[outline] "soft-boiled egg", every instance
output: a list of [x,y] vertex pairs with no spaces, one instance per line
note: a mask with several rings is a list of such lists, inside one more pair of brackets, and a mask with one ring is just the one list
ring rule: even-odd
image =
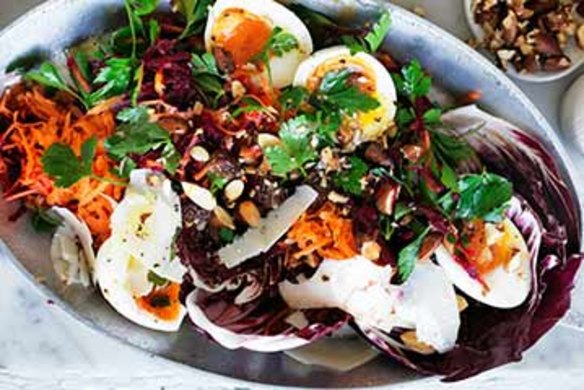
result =
[[521,305],[527,298],[531,289],[532,278],[531,257],[525,241],[521,233],[512,221],[505,218],[500,224],[474,222],[468,243],[455,248],[456,256],[444,246],[440,246],[435,253],[436,261],[443,268],[450,279],[461,291],[477,301],[496,308],[509,309]]
[[378,108],[365,112],[360,112],[345,120],[344,127],[348,128],[353,135],[353,143],[357,144],[374,140],[391,133],[393,126],[393,120],[395,116],[397,95],[395,86],[389,73],[379,60],[369,54],[362,52],[352,54],[350,48],[343,46],[338,46],[319,51],[303,62],[298,69],[294,81],[294,85],[305,87],[311,91],[317,90],[328,73],[348,70],[351,74],[351,79],[356,87],[376,99],[379,103]]
[[394,270],[389,266],[380,266],[361,256],[352,259],[342,260],[325,259],[311,278],[303,280],[296,284],[286,281],[279,285],[280,294],[284,300],[292,309],[338,308],[353,316],[355,322],[361,327],[378,329],[388,334],[395,328],[411,329],[416,331],[418,341],[428,345],[438,352],[445,352],[454,347],[457,338],[460,320],[454,288],[441,268],[429,262],[419,262],[411,276],[406,283],[400,286],[389,284]]
[[124,197],[112,214],[111,221],[112,234],[99,250],[96,261],[95,272],[96,279],[105,298],[121,315],[140,325],[151,329],[163,331],[174,331],[178,329],[186,313],[185,309],[179,301],[180,284],[187,269],[173,253],[174,237],[182,227],[180,202],[178,196],[171,187],[170,181],[160,174],[147,170],[136,170],[131,173],[130,182]]
[[287,49],[281,52],[275,49],[268,53],[271,78],[274,87],[282,88],[291,84],[296,70],[299,64],[313,52],[313,44],[309,31],[300,19],[289,9],[273,0],[218,0],[210,10],[205,35],[206,50],[215,54],[219,49],[223,56],[227,56],[235,68],[240,68],[256,60],[265,50],[275,32],[279,31],[287,37]]

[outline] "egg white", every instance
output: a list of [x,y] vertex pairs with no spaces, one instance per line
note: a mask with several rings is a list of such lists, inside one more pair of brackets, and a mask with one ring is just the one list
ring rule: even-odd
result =
[[304,24],[294,13],[278,2],[271,0],[218,0],[210,10],[207,24],[205,32],[205,43],[207,51],[213,52],[214,44],[212,37],[215,31],[215,25],[217,21],[226,10],[235,9],[240,9],[259,17],[272,24],[273,27],[279,27],[284,31],[293,35],[296,39],[298,43],[298,49],[289,52],[280,57],[273,56],[270,58],[269,65],[271,70],[272,84],[277,88],[283,88],[288,86],[292,83],[296,70],[301,62],[313,52],[313,44],[311,36],[307,28]]
[[513,237],[512,245],[519,250],[507,266],[503,265],[486,275],[480,275],[487,287],[486,288],[466,271],[464,267],[455,260],[452,255],[444,246],[440,246],[435,253],[436,261],[445,271],[451,281],[463,292],[470,297],[489,306],[504,309],[510,309],[521,305],[527,298],[531,289],[532,280],[531,259],[528,248],[519,230],[508,218],[503,221],[506,229],[510,229]]
[[374,140],[386,134],[393,122],[396,112],[397,92],[393,81],[388,71],[379,60],[369,54],[362,52],[352,54],[349,48],[345,46],[337,46],[316,52],[299,66],[294,79],[294,86],[307,87],[313,83],[317,73],[329,67],[333,70],[339,70],[345,68],[362,68],[367,71],[367,74],[373,77],[375,85],[375,98],[380,102],[380,107],[369,112],[356,114],[356,119],[360,127],[360,134],[355,134],[354,144]]

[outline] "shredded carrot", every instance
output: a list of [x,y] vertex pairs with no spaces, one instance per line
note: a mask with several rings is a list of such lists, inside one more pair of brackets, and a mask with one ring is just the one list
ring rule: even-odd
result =
[[353,232],[352,221],[339,215],[337,208],[332,203],[328,202],[315,212],[303,215],[293,226],[289,232],[287,238],[292,241],[298,246],[299,250],[293,254],[294,258],[298,259],[316,252],[320,257],[325,258],[339,260],[351,258],[357,254],[355,238]]
[[[39,89],[34,89],[15,94],[6,93],[0,100],[0,116],[10,120],[10,125],[2,136],[0,143],[1,160],[0,175],[5,178],[11,176],[7,173],[11,164],[17,168],[19,173],[18,178],[9,183],[10,187],[4,188],[7,201],[24,200],[29,206],[40,207],[60,206],[69,208],[80,218],[86,222],[98,246],[110,235],[109,221],[113,208],[111,200],[120,200],[123,191],[121,187],[88,178],[82,179],[69,188],[57,188],[52,179],[45,175],[41,159],[45,151],[56,142],[68,145],[79,156],[83,142],[96,135],[99,141],[93,165],[93,171],[97,176],[112,179],[116,179],[110,172],[115,164],[107,155],[102,141],[113,133],[116,127],[114,114],[109,109],[95,114],[84,114],[73,104],[59,103],[45,97]],[[6,155],[11,155],[11,160],[6,162]],[[16,163],[14,156],[19,156]]]

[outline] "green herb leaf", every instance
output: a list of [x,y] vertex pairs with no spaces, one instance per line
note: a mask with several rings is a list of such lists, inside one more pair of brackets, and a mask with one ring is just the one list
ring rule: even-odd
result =
[[423,118],[425,124],[428,125],[436,125],[441,124],[441,122],[442,110],[438,108],[432,108],[424,113]]
[[250,97],[244,97],[239,101],[240,106],[235,110],[233,111],[231,115],[234,118],[239,118],[242,114],[252,112],[261,112],[270,113],[269,109],[260,102],[254,98]]
[[45,62],[36,70],[32,70],[25,75],[25,79],[33,81],[47,87],[67,92],[73,96],[86,106],[87,106],[85,100],[70,86],[66,83],[55,65],[50,62]]
[[45,173],[54,180],[56,186],[68,188],[83,178],[92,175],[92,164],[95,153],[97,142],[97,138],[93,137],[84,142],[82,149],[81,158],[77,157],[72,149],[67,145],[59,143],[53,144],[46,150],[41,159]]
[[280,102],[282,106],[282,111],[285,112],[292,109],[298,109],[302,105],[308,102],[310,95],[309,91],[306,88],[294,86],[287,89],[283,92],[280,98]]
[[395,231],[394,223],[391,217],[381,214],[380,217],[379,222],[381,230],[381,233],[385,241],[390,241]]
[[208,13],[208,10],[215,0],[173,0],[172,3],[184,17],[187,23],[185,28],[179,39],[183,39],[199,33],[203,30]]
[[376,99],[360,90],[357,87],[350,84],[350,79],[352,72],[347,68],[342,70],[329,72],[324,76],[319,88],[319,96],[317,98],[323,103],[333,109],[341,110],[349,114],[353,114],[357,112],[367,112],[377,108],[381,105]]
[[312,136],[312,124],[306,116],[300,116],[290,120],[282,125],[279,133],[282,143],[279,145],[266,148],[265,153],[272,170],[273,174],[284,176],[293,171],[298,170],[303,174],[305,174],[303,166],[307,163],[318,159],[318,154],[313,148],[310,143]]
[[212,75],[219,76],[217,77],[222,77],[222,76],[218,69],[214,56],[210,53],[207,52],[201,55],[193,54],[192,57],[193,70],[195,74],[199,74],[206,73]]
[[108,152],[113,158],[119,161],[124,161],[133,154],[142,155],[152,150],[161,149],[161,155],[164,160],[165,167],[171,174],[175,171],[180,160],[180,156],[171,140],[170,133],[158,125],[149,121],[149,116],[146,108],[140,106],[121,111],[118,115],[118,120],[124,123],[118,127],[116,133],[105,141],[105,145]]
[[130,58],[112,58],[106,61],[106,66],[102,68],[94,81],[94,84],[102,84],[101,88],[89,96],[89,100],[93,106],[94,105],[101,101],[105,100],[109,98],[122,95],[127,93],[135,76],[134,71],[136,61]]
[[149,38],[150,44],[154,44],[158,38],[160,34],[160,26],[157,20],[153,19],[152,18],[149,22]]
[[281,57],[285,54],[299,48],[299,43],[296,37],[292,34],[288,32],[283,31],[280,27],[276,27],[273,31],[270,39],[268,43],[267,50],[269,54],[272,54],[278,57]]
[[433,152],[440,160],[444,161],[453,167],[457,167],[461,162],[466,161],[476,156],[475,152],[463,138],[452,135],[439,131],[431,131],[431,143]]
[[147,275],[147,280],[155,286],[158,287],[162,287],[166,286],[169,282],[166,278],[160,276],[154,272],[153,271],[149,271]]
[[338,131],[342,124],[343,119],[339,111],[326,112],[322,111],[318,111],[316,117],[316,122],[318,123],[317,132],[319,137],[319,141],[326,145],[333,146],[336,144]]
[[472,219],[482,219],[488,222],[499,222],[504,218],[504,214],[508,206],[513,194],[513,188],[511,182],[504,178],[495,174],[485,172],[481,174],[464,175],[460,180],[458,184],[460,188],[460,198],[457,205],[455,215],[458,218],[467,220]]
[[422,245],[425,238],[430,232],[430,228],[427,228],[423,233],[418,236],[415,240],[405,247],[399,252],[398,259],[398,273],[401,283],[405,282],[410,277],[413,272],[419,257],[419,253]]
[[369,52],[373,53],[377,51],[382,45],[391,25],[391,16],[389,12],[384,12],[380,18],[374,25],[371,32],[368,33],[364,38],[368,45]]
[[211,193],[215,194],[222,190],[226,185],[228,183],[228,179],[217,174],[212,172],[208,172],[207,176],[210,182],[210,189]]
[[194,54],[192,55],[193,75],[196,83],[204,92],[214,97],[213,100],[213,104],[216,105],[220,99],[224,96],[226,92],[224,86],[224,77],[220,72],[217,66],[216,61],[213,55],[209,53],[205,53],[201,55]]
[[354,156],[349,157],[350,167],[348,172],[340,173],[334,176],[333,181],[335,185],[345,192],[357,196],[361,195],[363,190],[362,180],[369,171],[369,167],[361,158]]
[[443,161],[442,166],[440,170],[440,180],[444,186],[451,190],[456,192],[459,190],[458,183],[458,176],[450,165]]
[[49,62],[45,62],[40,66],[38,70],[34,70],[27,73],[25,77],[30,80],[34,81],[42,85],[64,91],[70,92],[71,90],[70,86],[66,84],[56,67],[53,63]]
[[397,111],[395,121],[398,127],[401,128],[405,128],[408,126],[414,121],[415,117],[415,113],[413,109],[409,107],[399,107]]
[[157,8],[159,4],[159,0],[127,0],[132,8],[134,12],[137,16],[146,16],[154,12]]
[[425,74],[419,61],[413,60],[411,63],[403,67],[400,74],[392,74],[395,83],[399,93],[413,101],[418,98],[425,96],[429,93],[432,83],[432,78]]

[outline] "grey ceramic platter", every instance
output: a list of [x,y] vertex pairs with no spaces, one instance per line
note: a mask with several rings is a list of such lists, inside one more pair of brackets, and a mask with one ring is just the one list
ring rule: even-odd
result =
[[[48,257],[50,236],[40,237],[33,231],[27,219],[23,218],[13,224],[4,221],[15,206],[0,201],[0,227],[1,249],[43,294],[86,325],[136,347],[195,369],[243,380],[267,384],[309,387],[353,387],[386,385],[421,379],[410,372],[382,358],[378,358],[359,368],[348,372],[339,372],[323,368],[302,365],[283,354],[262,354],[243,351],[228,351],[212,343],[185,324],[180,332],[175,334],[160,334],[143,329],[127,321],[114,312],[96,292],[72,287],[64,288],[55,275]],[[573,168],[555,133],[542,115],[521,91],[502,73],[487,60],[460,41],[437,27],[400,8],[372,0],[302,0],[298,2],[333,16],[351,19],[358,24],[378,11],[378,7],[392,8],[393,24],[385,48],[399,60],[418,58],[440,87],[454,96],[480,90],[483,97],[479,103],[485,109],[511,121],[539,137],[552,153],[575,199],[578,199],[574,184]],[[12,61],[32,53],[39,57],[49,56],[72,44],[99,32],[111,29],[122,23],[121,0],[50,0],[27,14],[0,33],[0,76]],[[574,204],[574,208],[580,209],[580,204]]]

